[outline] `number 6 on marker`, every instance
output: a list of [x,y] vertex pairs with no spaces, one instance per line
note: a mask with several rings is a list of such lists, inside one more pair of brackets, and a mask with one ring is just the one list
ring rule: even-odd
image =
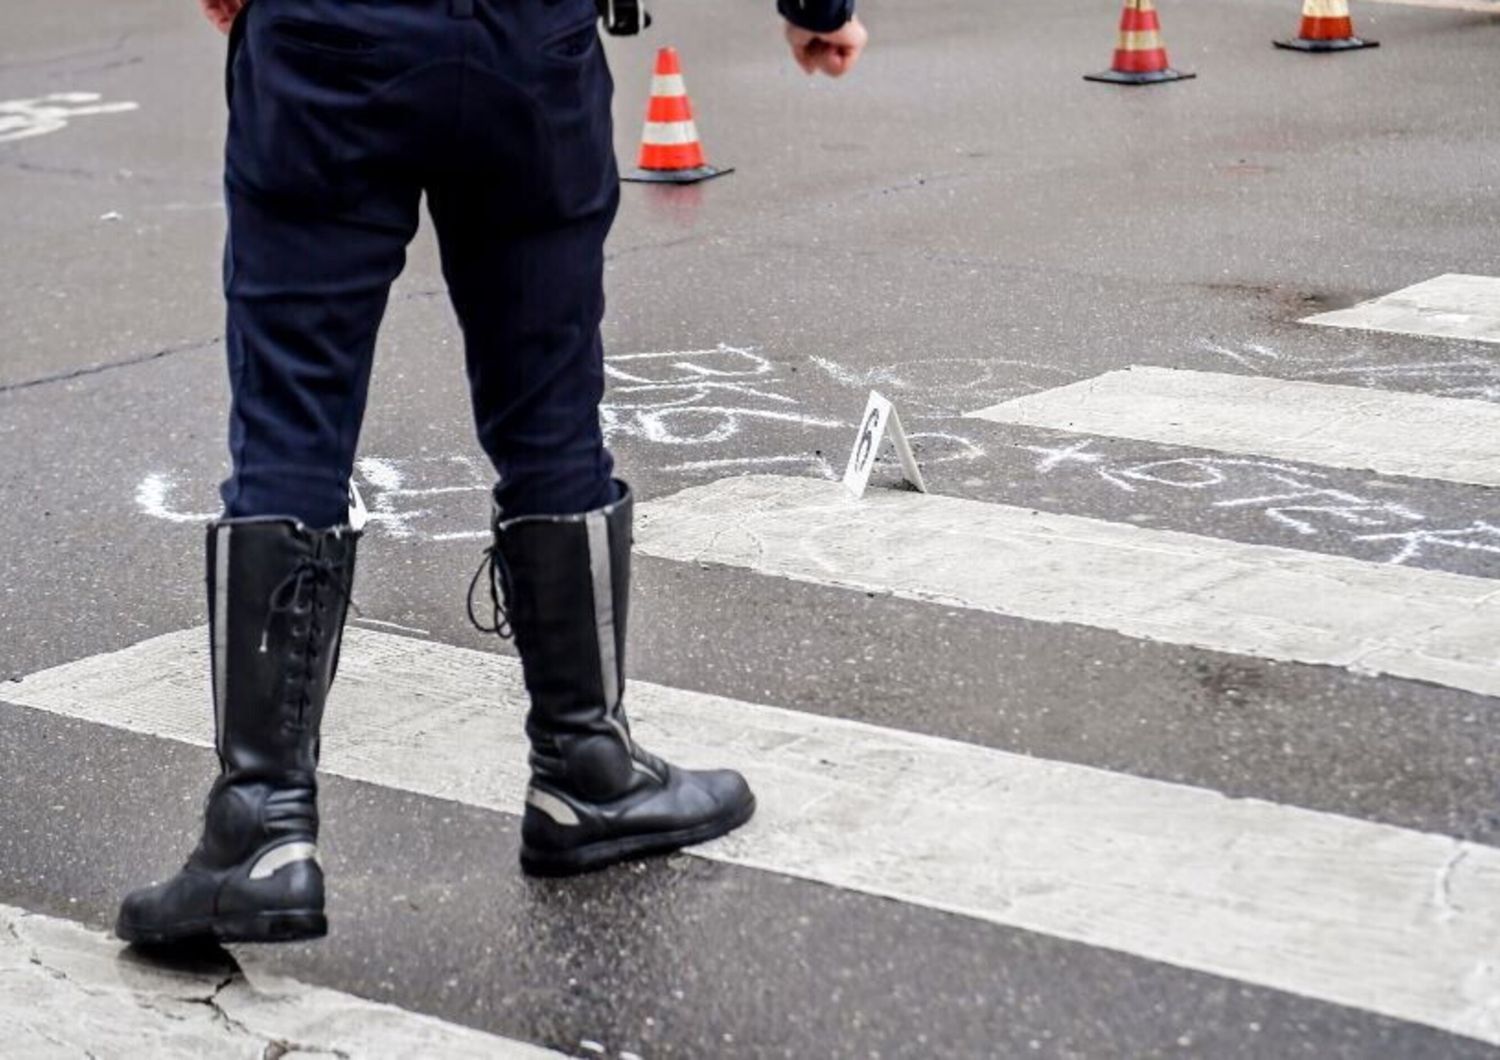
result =
[[843,484],[855,498],[861,498],[865,491],[885,434],[889,430],[906,479],[921,492],[928,492],[899,417],[892,403],[877,392],[872,391],[861,421],[860,429],[843,478]]

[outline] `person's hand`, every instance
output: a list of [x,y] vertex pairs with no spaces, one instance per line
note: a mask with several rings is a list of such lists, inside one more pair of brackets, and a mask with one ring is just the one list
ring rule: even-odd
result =
[[868,33],[857,18],[852,18],[835,32],[819,33],[801,28],[789,22],[786,26],[786,36],[796,62],[806,74],[812,75],[819,71],[831,77],[840,77],[852,69],[857,62],[868,41]]
[[215,25],[221,32],[228,33],[236,16],[243,7],[247,0],[198,0],[204,13]]

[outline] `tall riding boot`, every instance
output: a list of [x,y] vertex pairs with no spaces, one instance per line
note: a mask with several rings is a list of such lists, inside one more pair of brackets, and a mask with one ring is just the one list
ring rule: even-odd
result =
[[132,892],[122,903],[115,933],[125,941],[157,946],[207,938],[227,943],[316,938],[326,934],[323,875],[317,859],[316,770],[322,714],[334,673],[352,585],[358,533],[345,528],[317,532],[286,518],[221,520],[208,528],[207,562],[217,746],[222,769],[208,797],[202,839],[182,870],[169,881]]
[[513,630],[532,704],[527,721],[532,777],[522,823],[522,870],[535,875],[568,875],[717,838],[748,821],[756,804],[744,777],[733,771],[690,772],[651,755],[633,740],[622,706],[633,498],[620,482],[621,499],[602,509],[578,515],[495,518],[491,569],[505,595],[504,617]]

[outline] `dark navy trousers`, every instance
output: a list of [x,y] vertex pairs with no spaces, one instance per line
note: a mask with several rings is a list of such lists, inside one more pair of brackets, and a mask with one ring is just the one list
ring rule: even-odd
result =
[[253,0],[233,26],[227,74],[230,118],[225,160],[229,231],[225,257],[232,473],[222,490],[227,516],[285,515],[319,528],[343,523],[378,327],[426,194],[452,302],[461,325],[477,433],[498,474],[497,499],[507,515],[577,513],[612,501],[612,460],[602,440],[598,409],[604,386],[601,339],[603,246],[619,200],[609,109],[613,86],[597,33],[594,0]]

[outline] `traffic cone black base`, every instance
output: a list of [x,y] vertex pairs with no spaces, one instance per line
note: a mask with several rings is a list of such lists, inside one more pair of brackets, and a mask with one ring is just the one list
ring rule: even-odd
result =
[[684,170],[648,170],[638,168],[621,176],[622,181],[630,182],[668,184],[689,184],[701,182],[734,172],[734,167],[720,167],[706,165]]
[[1169,68],[1161,71],[1145,72],[1126,72],[1110,70],[1084,76],[1084,80],[1127,85],[1139,85],[1161,83],[1195,78],[1197,73],[1180,71]]
[[1380,42],[1354,37],[1334,40],[1316,40],[1297,38],[1273,41],[1274,46],[1278,48],[1313,53],[1333,52],[1378,47]]

